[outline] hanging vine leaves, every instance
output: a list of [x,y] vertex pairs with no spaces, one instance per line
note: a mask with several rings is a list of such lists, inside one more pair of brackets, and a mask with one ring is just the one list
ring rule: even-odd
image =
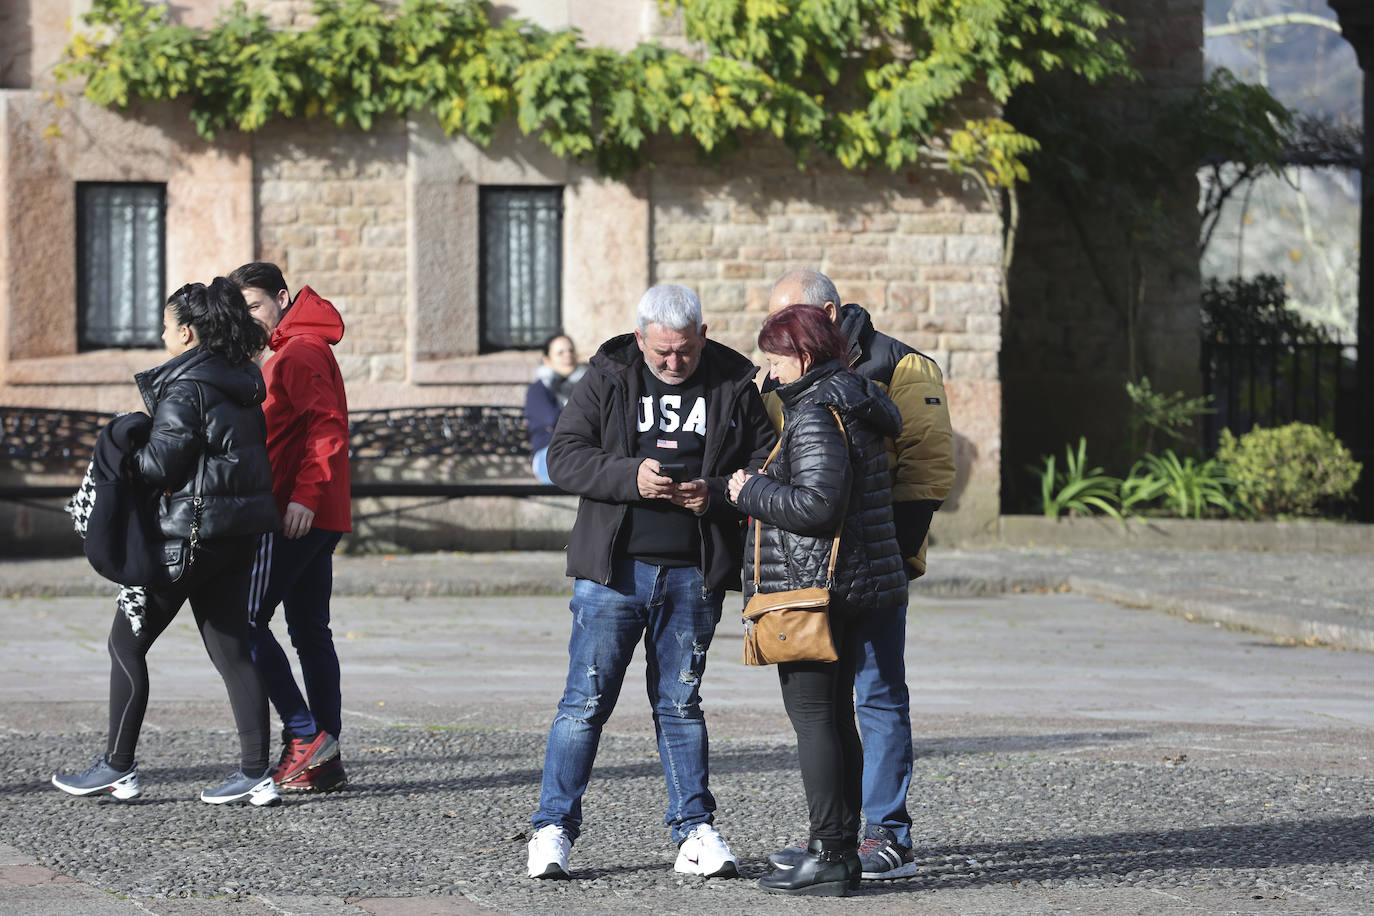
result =
[[559,156],[594,162],[604,175],[622,175],[644,165],[650,139],[664,135],[691,140],[704,155],[720,161],[752,134],[767,134],[782,140],[801,162],[821,153],[852,169],[930,161],[959,170],[973,168],[990,184],[1008,186],[1027,177],[1022,159],[1037,148],[1036,140],[995,115],[991,102],[1004,103],[1015,89],[1050,71],[1065,70],[1094,81],[1133,74],[1122,45],[1108,31],[1120,19],[1094,0],[665,0],[664,12],[681,14],[694,55],[646,43],[625,53],[587,45],[577,30],[547,31],[520,20],[491,21],[488,4],[466,0],[404,0],[398,6],[370,0],[316,0],[312,26],[300,29],[274,29],[265,16],[235,2],[205,31],[174,24],[166,7],[137,0],[94,0],[84,32],[73,35],[58,73],[63,80],[83,80],[85,97],[103,106],[125,108],[133,102],[189,97],[194,126],[208,140],[221,130],[259,131],[274,118],[318,117],[367,130],[382,116],[430,112],[446,132],[486,144],[499,124],[511,120]]

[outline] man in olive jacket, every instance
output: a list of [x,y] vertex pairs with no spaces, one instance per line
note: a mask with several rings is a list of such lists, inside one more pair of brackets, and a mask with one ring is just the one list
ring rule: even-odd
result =
[[[901,432],[888,441],[894,518],[901,553],[910,579],[926,573],[926,540],[933,515],[954,485],[955,469],[952,430],[941,370],[933,360],[898,340],[874,330],[868,311],[855,304],[842,305],[831,279],[813,270],[792,270],[776,281],[769,299],[769,313],[794,304],[807,304],[822,309],[845,333],[850,343],[851,370],[883,387],[903,417]],[[866,830],[860,850],[864,879],[904,878],[916,874],[906,799],[914,763],[904,656],[907,607],[904,603],[873,612],[867,625],[855,679],[856,711],[864,749],[863,802]],[[781,405],[765,384],[765,403],[774,423],[781,423]],[[774,854],[775,864],[786,865],[800,853],[793,847]]]
[[700,702],[700,683],[726,588],[739,589],[743,519],[727,497],[728,476],[739,468],[759,468],[776,440],[753,379],[758,368],[738,352],[707,338],[697,295],[683,286],[663,285],[647,290],[637,308],[637,331],[612,338],[600,347],[560,416],[546,457],[553,483],[581,497],[567,552],[567,575],[575,577],[568,677],[548,739],[539,806],[529,847],[528,874],[534,878],[567,878],[569,852],[582,827],[581,805],[604,724],[612,712],[636,645],[644,639],[648,666],[647,686],[670,800],[665,819],[679,848],[675,871],[710,877],[738,876],[737,860],[712,824],[716,804],[708,786],[708,739]]

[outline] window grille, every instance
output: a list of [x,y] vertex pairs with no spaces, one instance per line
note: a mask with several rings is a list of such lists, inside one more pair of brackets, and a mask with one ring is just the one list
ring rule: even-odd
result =
[[480,193],[480,243],[481,347],[483,351],[539,348],[551,336],[561,331],[562,187],[483,187]]
[[156,347],[160,344],[164,303],[165,245],[165,188],[164,184],[102,183],[77,184],[78,340],[80,349]]

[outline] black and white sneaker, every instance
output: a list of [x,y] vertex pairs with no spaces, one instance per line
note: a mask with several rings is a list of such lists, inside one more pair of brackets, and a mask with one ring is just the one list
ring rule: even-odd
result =
[[881,880],[913,877],[917,872],[917,866],[911,849],[898,844],[894,832],[880,825],[869,825],[859,849],[862,866],[862,878]]
[[122,772],[111,767],[103,753],[93,765],[78,773],[52,775],[52,785],[74,796],[88,796],[106,793],[121,801],[134,799],[141,795],[136,762],[128,770]]
[[250,804],[254,806],[273,806],[281,803],[281,798],[270,773],[255,777],[249,777],[240,770],[219,786],[203,791],[200,796],[201,801],[211,804]]

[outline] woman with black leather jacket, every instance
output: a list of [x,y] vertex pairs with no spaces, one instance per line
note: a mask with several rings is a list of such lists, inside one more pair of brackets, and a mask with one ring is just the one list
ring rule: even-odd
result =
[[[770,892],[845,896],[858,886],[862,870],[857,852],[862,787],[862,748],[855,721],[853,685],[864,612],[906,601],[906,581],[891,510],[891,481],[885,439],[900,432],[900,413],[880,388],[848,370],[846,337],[820,309],[802,303],[777,311],[765,323],[758,338],[783,406],[783,425],[778,446],[763,473],[737,472],[730,482],[730,496],[752,518],[745,550],[744,599],[754,594],[830,585],[829,621],[838,661],[780,663],[778,674],[785,706],[796,733],[810,824],[809,844],[792,865],[760,879],[760,887]],[[836,532],[841,540],[832,580],[826,581],[830,555]],[[754,559],[758,537],[757,587]]]
[[53,775],[52,784],[71,795],[108,795],[125,801],[141,794],[134,754],[148,699],[147,651],[188,599],[208,653],[225,682],[240,739],[240,769],[223,784],[200,793],[202,802],[273,805],[281,802],[268,771],[269,739],[267,697],[251,656],[248,610],[249,581],[257,535],[281,528],[273,495],[262,405],[266,386],[253,358],[265,345],[265,331],[253,320],[239,290],[222,277],[208,286],[188,283],[171,296],[164,311],[163,340],[171,360],[134,376],[152,419],[146,442],[131,449],[126,458],[136,477],[160,493],[155,538],[190,540],[190,563],[176,581],[164,576],[146,586],[141,602],[131,603],[123,591],[107,643],[111,657],[110,725],[106,751],[85,771]]

